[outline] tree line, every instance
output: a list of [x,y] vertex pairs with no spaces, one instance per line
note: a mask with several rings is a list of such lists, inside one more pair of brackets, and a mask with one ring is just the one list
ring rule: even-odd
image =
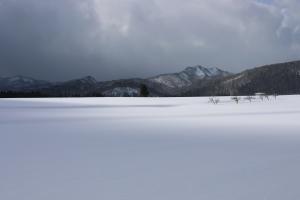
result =
[[0,98],[35,98],[48,97],[47,95],[40,93],[42,92],[36,91],[25,92],[15,91],[0,91]]

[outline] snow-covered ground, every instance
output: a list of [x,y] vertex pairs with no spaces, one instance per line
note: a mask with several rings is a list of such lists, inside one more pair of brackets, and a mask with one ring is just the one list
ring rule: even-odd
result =
[[227,97],[223,97],[218,105],[208,104],[208,98],[107,98],[65,99],[0,99],[0,200],[81,200],[86,199],[123,200],[295,200],[300,198],[300,96],[279,96],[276,101],[272,97],[270,101],[235,104]]

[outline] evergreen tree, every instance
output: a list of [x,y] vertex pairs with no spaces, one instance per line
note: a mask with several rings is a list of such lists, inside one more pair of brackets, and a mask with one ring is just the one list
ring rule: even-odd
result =
[[140,96],[143,97],[148,97],[149,95],[148,87],[144,84],[142,84],[140,88]]

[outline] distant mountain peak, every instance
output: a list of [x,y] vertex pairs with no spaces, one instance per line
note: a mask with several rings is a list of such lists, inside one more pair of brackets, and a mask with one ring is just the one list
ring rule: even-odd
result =
[[81,80],[91,83],[97,83],[97,81],[94,77],[90,76],[86,76],[81,79]]
[[181,73],[185,73],[191,76],[196,76],[202,78],[206,77],[219,76],[229,75],[231,73],[222,70],[218,68],[214,67],[209,68],[199,65],[195,66],[185,68]]
[[29,77],[18,75],[15,76],[2,78],[0,80],[0,90],[13,90],[11,91],[20,90],[33,90],[47,87],[51,85],[49,82],[41,80],[37,80]]
[[86,84],[90,84],[92,85],[97,83],[97,81],[94,77],[90,76],[86,76],[78,79],[74,79],[67,82],[67,83],[71,84],[69,83],[79,83]]
[[7,78],[7,80],[14,82],[15,81],[31,82],[32,82],[36,81],[32,78],[27,77],[19,75],[18,75],[16,76],[15,76]]
[[182,71],[178,73],[168,74],[159,75],[155,77],[148,79],[151,81],[165,86],[169,88],[180,88],[187,87],[193,84],[193,82],[199,80],[207,78],[216,77],[221,76],[219,77],[223,77],[229,75],[230,75],[230,73],[225,71],[223,71],[218,68],[207,68],[200,65],[196,65],[198,66],[193,66],[187,67]]

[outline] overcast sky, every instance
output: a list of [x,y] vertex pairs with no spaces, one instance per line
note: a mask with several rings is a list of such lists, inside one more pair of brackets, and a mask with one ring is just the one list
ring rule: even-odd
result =
[[91,74],[99,80],[104,80],[134,77],[146,77],[160,73],[180,71],[186,66],[199,65],[221,68],[228,71],[237,72],[250,67],[266,64],[300,59],[300,0],[295,0],[0,0],[0,76],[23,75],[41,79],[56,80],[71,79]]

